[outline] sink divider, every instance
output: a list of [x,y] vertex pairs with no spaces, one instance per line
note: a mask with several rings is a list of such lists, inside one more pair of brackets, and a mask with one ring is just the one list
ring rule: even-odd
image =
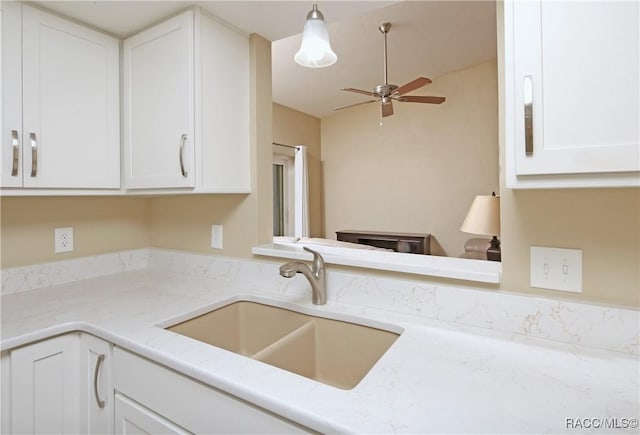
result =
[[251,358],[261,361],[264,361],[275,354],[307,334],[315,332],[315,325],[313,320],[309,320],[309,321],[297,328],[278,339],[261,350],[252,355]]

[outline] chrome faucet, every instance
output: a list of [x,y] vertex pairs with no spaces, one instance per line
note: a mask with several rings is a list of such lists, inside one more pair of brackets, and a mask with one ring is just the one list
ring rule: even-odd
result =
[[292,278],[297,273],[301,273],[307,278],[311,285],[312,291],[312,303],[316,305],[322,305],[326,304],[327,295],[326,294],[326,286],[324,261],[321,255],[317,252],[304,246],[303,249],[313,254],[313,258],[312,269],[305,263],[298,261],[288,262],[280,267],[280,276],[287,278]]

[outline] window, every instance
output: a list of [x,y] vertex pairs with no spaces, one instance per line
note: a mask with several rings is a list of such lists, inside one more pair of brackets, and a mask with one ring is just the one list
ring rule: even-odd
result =
[[293,158],[279,155],[274,155],[273,160],[273,236],[293,236],[294,213],[293,200]]

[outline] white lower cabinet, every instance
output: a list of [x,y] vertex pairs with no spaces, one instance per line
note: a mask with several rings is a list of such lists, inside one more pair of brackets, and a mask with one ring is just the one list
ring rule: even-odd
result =
[[[70,333],[11,350],[2,354],[2,433],[61,434],[99,434],[112,432],[113,416],[112,387],[109,387],[110,377],[111,344],[86,334]],[[96,399],[95,386],[101,389],[102,398],[106,398],[102,407],[98,406]],[[96,366],[99,358],[101,363]]]
[[114,367],[116,398],[116,433],[140,433],[157,432],[152,428],[159,428],[159,432],[180,433],[205,433],[209,434],[222,433],[308,433],[312,431],[231,396],[129,352],[116,347],[114,351]]
[[156,433],[175,434],[189,434],[189,432],[138,403],[120,394],[115,394],[115,434],[152,434]]
[[88,334],[80,334],[80,432],[86,434],[109,434],[113,432],[114,399],[113,395],[112,354],[113,345],[110,343]]
[[73,332],[1,353],[1,433],[60,434],[84,434],[219,433],[309,433],[313,431],[151,361],[115,346],[89,334]]
[[10,433],[47,434],[51,433],[68,434],[80,432],[79,363],[79,333],[74,333],[53,338],[10,351]]

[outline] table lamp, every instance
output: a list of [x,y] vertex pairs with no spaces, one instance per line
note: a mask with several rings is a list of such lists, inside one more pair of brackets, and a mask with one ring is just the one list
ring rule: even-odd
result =
[[464,232],[469,233],[488,236],[492,236],[490,246],[487,250],[487,260],[494,261],[501,261],[501,257],[500,242],[497,237],[500,233],[500,197],[496,196],[495,192],[490,195],[477,195],[474,200],[464,221],[460,229]]

